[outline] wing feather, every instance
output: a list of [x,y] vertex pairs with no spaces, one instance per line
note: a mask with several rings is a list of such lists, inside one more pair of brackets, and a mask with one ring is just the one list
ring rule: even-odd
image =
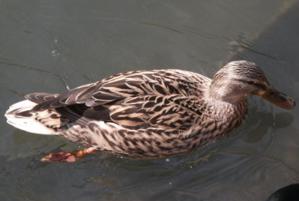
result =
[[194,73],[178,70],[155,70],[151,71],[134,71],[115,75],[97,82],[78,87],[59,95],[55,94],[51,96],[46,94],[30,94],[26,96],[27,99],[34,100],[38,103],[33,110],[43,110],[51,108],[67,108],[63,111],[71,111],[78,115],[86,118],[113,122],[125,127],[134,129],[154,127],[155,128],[184,131],[191,128],[202,115],[201,110],[204,106],[203,103],[199,97],[203,97],[203,90],[209,86],[210,79]]
[[159,96],[149,95],[136,97],[127,98],[123,101],[113,105],[106,107],[110,112],[111,121],[125,127],[132,129],[149,128],[149,127],[163,129],[174,130],[178,130],[182,131],[190,129],[201,117],[204,106],[203,102],[196,97],[183,97],[179,95]]

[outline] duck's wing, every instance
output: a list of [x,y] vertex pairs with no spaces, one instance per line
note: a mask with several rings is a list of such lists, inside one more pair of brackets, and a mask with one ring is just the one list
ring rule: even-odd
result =
[[162,96],[169,95],[194,96],[201,97],[203,92],[210,82],[209,78],[200,75],[192,72],[172,69],[165,70],[141,71],[133,71],[114,75],[100,81],[75,88],[63,94],[49,97],[47,95],[43,96],[39,93],[28,94],[25,98],[37,103],[39,104],[34,108],[37,110],[62,107],[69,105],[80,104],[84,104],[88,107],[92,107],[109,104],[131,97],[151,95]]
[[[92,120],[111,122],[130,129],[145,129],[150,128],[163,129],[168,131],[182,132],[191,129],[202,116],[202,112],[205,108],[202,99],[203,90],[208,86],[210,80],[202,76],[189,72],[177,70],[158,70],[154,71],[138,71],[115,75],[101,81],[81,86],[61,95],[45,96],[40,93],[27,94],[26,98],[39,104],[32,109],[38,111],[52,108],[59,112],[62,117],[68,121],[85,124]],[[41,99],[46,101],[40,101]]]
[[168,132],[177,133],[182,133],[191,129],[198,125],[198,122],[200,122],[204,114],[205,109],[205,104],[203,100],[201,100],[194,96],[186,97],[179,95],[157,96],[159,95],[148,95],[136,97],[127,98],[122,101],[112,105],[106,107],[107,111],[109,111],[109,117],[110,121],[129,129],[145,129],[152,128],[156,129],[161,130],[166,133]]

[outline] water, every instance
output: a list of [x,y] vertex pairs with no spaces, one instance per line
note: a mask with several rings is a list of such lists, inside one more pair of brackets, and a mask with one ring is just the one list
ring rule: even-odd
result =
[[[41,1],[1,0],[0,5],[0,113],[3,114],[9,105],[21,99],[22,95],[34,91],[64,92],[68,86],[72,87],[102,78],[112,73],[136,69],[150,69],[164,67],[175,67],[194,71],[210,76],[224,63],[229,60],[242,58],[254,61],[263,68],[271,82],[279,89],[299,100],[298,54],[299,50],[298,28],[299,12],[299,2],[294,0],[239,1],[235,0],[191,1],[157,1],[153,0],[103,1]],[[290,112],[275,108],[256,98],[251,99],[248,117],[241,127],[233,132],[233,136],[188,154],[161,160],[139,161],[116,157],[101,153],[86,158],[74,164],[46,164],[38,162],[45,153],[59,149],[70,150],[77,147],[58,137],[47,137],[30,134],[17,130],[6,124],[4,118],[0,118],[0,200],[28,201],[37,200],[72,200],[76,201],[113,200],[198,200],[202,201],[235,200],[249,201],[263,200],[277,188],[299,181],[299,132],[298,107]]]

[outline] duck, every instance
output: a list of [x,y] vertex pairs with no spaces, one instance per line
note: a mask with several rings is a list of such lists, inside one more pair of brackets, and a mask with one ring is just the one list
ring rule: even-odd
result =
[[44,162],[74,162],[86,155],[100,151],[140,159],[150,159],[166,157],[190,151],[229,134],[231,130],[240,126],[247,112],[247,98],[253,95],[258,96],[281,108],[289,110],[295,107],[296,103],[294,99],[272,87],[261,68],[253,62],[241,60],[229,62],[217,71],[212,79],[198,73],[177,69],[138,70],[115,74],[98,81],[80,86],[60,94],[56,93],[35,92],[25,95],[24,100],[11,105],[5,113],[7,123],[26,132],[47,135],[57,135],[78,144],[83,145],[83,149],[70,152],[61,151],[47,154],[40,160]]

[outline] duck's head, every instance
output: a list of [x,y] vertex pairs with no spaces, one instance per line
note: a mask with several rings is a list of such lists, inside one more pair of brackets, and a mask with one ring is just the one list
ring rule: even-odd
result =
[[230,62],[220,69],[214,76],[212,82],[210,86],[210,90],[209,95],[213,98],[234,104],[242,101],[250,95],[256,95],[261,97],[269,101],[279,107],[286,109],[290,109],[294,108],[296,104],[294,99],[279,91],[272,87],[266,77],[264,73],[255,63],[243,60],[239,61],[234,61]]

